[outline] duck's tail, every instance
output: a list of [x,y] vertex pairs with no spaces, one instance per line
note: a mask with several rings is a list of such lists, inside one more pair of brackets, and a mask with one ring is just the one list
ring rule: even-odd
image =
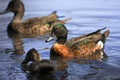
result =
[[54,11],[50,14],[56,14],[57,12],[58,11]]
[[100,39],[97,40],[97,49],[98,47],[101,51],[102,50],[104,49],[104,45],[106,40],[109,35],[110,31],[108,30],[107,29],[104,33],[100,34]]
[[[58,11],[54,11],[50,14],[57,14],[57,12]],[[57,15],[57,18],[62,18],[66,16],[59,16]]]
[[68,22],[68,21],[72,19],[73,18],[69,18],[62,20],[63,25],[64,24]]
[[106,27],[103,28],[96,30],[99,31],[106,29]]
[[104,44],[106,40],[110,33],[110,32],[111,31],[107,30],[102,34],[101,35],[101,40]]
[[101,29],[98,29],[98,30],[87,35],[87,36],[91,36],[90,35],[99,33],[103,30],[107,28],[105,27]]
[[70,19],[71,21],[71,18],[67,18],[63,20],[57,20],[51,23],[51,28],[52,28],[56,25],[60,24],[64,24],[68,22]]
[[52,22],[56,20],[57,20],[58,16],[56,13],[58,12],[56,11],[54,11],[46,17],[48,21],[48,22]]

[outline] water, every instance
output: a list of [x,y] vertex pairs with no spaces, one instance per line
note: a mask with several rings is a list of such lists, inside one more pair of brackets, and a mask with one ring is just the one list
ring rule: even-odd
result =
[[[120,54],[119,56],[120,48],[119,50],[120,44],[119,40],[120,38],[120,28],[119,30],[120,22],[120,1],[118,0],[81,0],[77,1],[73,0],[50,0],[52,1],[44,0],[34,0],[36,1],[30,0],[23,0],[25,7],[26,11],[23,19],[34,17],[47,15],[53,11],[55,10],[59,13],[56,13],[61,16],[62,15],[66,17],[64,18],[68,18],[70,17],[73,19],[66,24],[65,24],[69,31],[69,33],[68,38],[69,38],[85,34],[85,33],[89,33],[96,30],[100,28],[107,27],[110,31],[110,35],[107,40],[105,46],[105,53],[107,54],[108,58],[107,60],[103,62],[95,61],[90,61],[86,62],[86,61],[81,62],[80,60],[70,60],[66,62],[64,62],[60,61],[60,62],[63,67],[58,73],[58,75],[56,72],[56,77],[60,80],[120,80]],[[52,45],[54,42],[47,43],[43,42],[49,37],[47,36],[39,36],[35,38],[19,38],[15,39],[15,40],[8,37],[7,32],[7,27],[13,16],[13,13],[8,13],[10,14],[0,15],[0,66],[0,80],[27,80],[27,74],[22,71],[21,68],[20,64],[22,60],[23,60],[25,56],[27,51],[32,48],[33,48],[37,49],[40,53],[43,59],[49,59],[49,50]],[[24,54],[19,56],[15,55],[13,55],[14,51],[14,41],[20,42],[19,48],[23,48],[19,51],[21,52],[21,50]],[[0,11],[4,10],[7,6],[10,0],[1,0],[0,3]]]

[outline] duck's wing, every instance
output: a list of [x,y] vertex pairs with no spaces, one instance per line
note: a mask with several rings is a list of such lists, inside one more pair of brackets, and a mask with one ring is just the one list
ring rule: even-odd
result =
[[56,15],[57,11],[53,11],[52,13],[47,16],[41,17],[43,20],[44,18],[47,19],[48,22],[52,22],[58,19],[58,15],[57,14]]
[[[43,35],[45,34],[43,33],[46,33],[52,30],[53,26],[57,24],[64,24],[68,21],[72,19],[71,18],[67,18],[63,20],[57,20],[58,16],[56,15],[56,11],[53,12],[47,16],[42,17],[38,18],[37,17],[35,18],[31,18],[27,20],[26,19],[23,23],[24,25],[23,26],[26,32],[27,31],[29,33],[39,33]],[[51,25],[49,26],[47,26],[47,27],[44,25],[49,24]]]
[[68,41],[64,44],[68,47],[70,47],[74,44],[78,42],[83,40],[84,42],[84,39],[92,38],[93,39],[99,40],[101,35],[99,32],[94,34],[89,33],[92,34],[88,36],[88,34],[77,37],[72,38],[67,40]]
[[[82,39],[91,38],[95,41],[102,39],[101,38],[101,34],[102,36],[101,31],[102,30],[107,29],[105,28],[101,28],[103,29],[99,29],[91,33],[87,34],[77,37],[72,38],[67,41],[65,45],[69,47],[70,47],[77,42],[81,41]],[[103,39],[106,39],[107,38],[109,34],[109,30],[107,30],[102,34],[105,35]]]
[[47,23],[52,22],[56,20],[57,20],[58,16],[57,17],[56,11],[53,11],[52,13],[46,16],[40,17],[29,18],[29,19],[22,21],[25,23],[35,23],[33,24],[40,22],[44,24]]
[[[87,56],[91,55],[98,49],[97,46],[97,42],[95,41],[94,40],[92,37],[85,37],[81,39],[73,44],[69,47],[71,49],[68,49],[72,51],[70,52],[73,52],[74,55],[79,56]],[[99,46],[98,45],[98,47],[99,47]]]
[[103,50],[105,41],[109,34],[109,30],[106,30],[104,33],[100,34],[96,34],[92,35],[94,34],[85,37],[79,38],[80,39],[75,41],[77,42],[75,42],[69,47],[71,51],[75,53],[75,54],[79,53],[77,54],[85,56],[86,55],[91,55],[97,51],[98,50]]
[[100,33],[102,30],[106,29],[106,27],[105,27],[101,29],[99,29],[96,31],[88,34],[85,36],[89,36]]

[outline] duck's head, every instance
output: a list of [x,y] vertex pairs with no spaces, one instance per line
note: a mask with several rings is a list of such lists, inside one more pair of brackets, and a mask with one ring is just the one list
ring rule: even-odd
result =
[[31,49],[28,51],[26,56],[23,62],[22,63],[22,64],[26,64],[30,61],[35,62],[39,62],[41,59],[38,52],[33,48],[34,49]]
[[[54,67],[50,61],[48,60],[41,60],[40,56],[39,58],[39,54],[34,48],[32,49],[31,49],[28,51],[26,56],[21,65],[24,71],[29,71],[32,75],[36,75],[40,76],[43,75],[41,76],[46,75],[50,75],[54,73]],[[31,64],[27,64],[31,61],[33,62]]]
[[48,42],[52,40],[53,39],[53,35],[55,35],[57,39],[56,42],[61,43],[59,44],[64,44],[65,43],[67,39],[67,35],[68,31],[64,25],[65,24],[57,24],[53,26],[52,30],[51,35],[48,40],[45,41]]
[[22,17],[24,15],[24,11],[25,11],[23,2],[20,0],[11,0],[8,5],[6,9],[2,12],[0,12],[0,14],[5,14],[3,13],[11,12],[15,13],[15,15],[19,13],[21,13]]

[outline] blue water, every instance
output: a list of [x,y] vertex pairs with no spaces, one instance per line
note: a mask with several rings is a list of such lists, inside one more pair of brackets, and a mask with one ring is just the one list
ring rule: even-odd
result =
[[[68,66],[63,69],[67,72],[67,76],[63,79],[59,78],[58,80],[120,80],[120,53],[119,55],[120,49],[120,26],[120,0],[69,0],[33,0],[21,0],[24,2],[26,11],[24,16],[23,19],[25,19],[33,17],[39,17],[47,15],[56,10],[58,15],[63,16],[66,18],[73,18],[69,22],[65,24],[67,28],[69,31],[68,38],[74,37],[89,33],[98,29],[105,27],[110,30],[110,35],[107,40],[105,46],[105,53],[107,54],[108,58],[106,61],[102,62],[95,61],[91,62],[90,60],[90,64],[82,64],[77,60],[72,60],[65,63]],[[54,42],[47,43],[43,42],[49,37],[47,36],[40,36],[33,38],[27,38],[19,39],[22,41],[22,45],[21,45],[24,50],[23,51],[24,54],[20,56],[13,55],[12,53],[14,53],[13,39],[9,38],[7,34],[7,27],[9,23],[12,19],[13,15],[12,13],[7,13],[9,14],[0,15],[0,80],[27,80],[26,73],[24,73],[21,69],[20,63],[24,58],[26,54],[26,53],[29,49],[33,48],[37,49],[40,53],[43,59],[50,59],[49,56],[49,50]],[[3,11],[7,6],[10,0],[0,0],[0,11]],[[64,18],[60,18],[60,19],[64,19]]]

